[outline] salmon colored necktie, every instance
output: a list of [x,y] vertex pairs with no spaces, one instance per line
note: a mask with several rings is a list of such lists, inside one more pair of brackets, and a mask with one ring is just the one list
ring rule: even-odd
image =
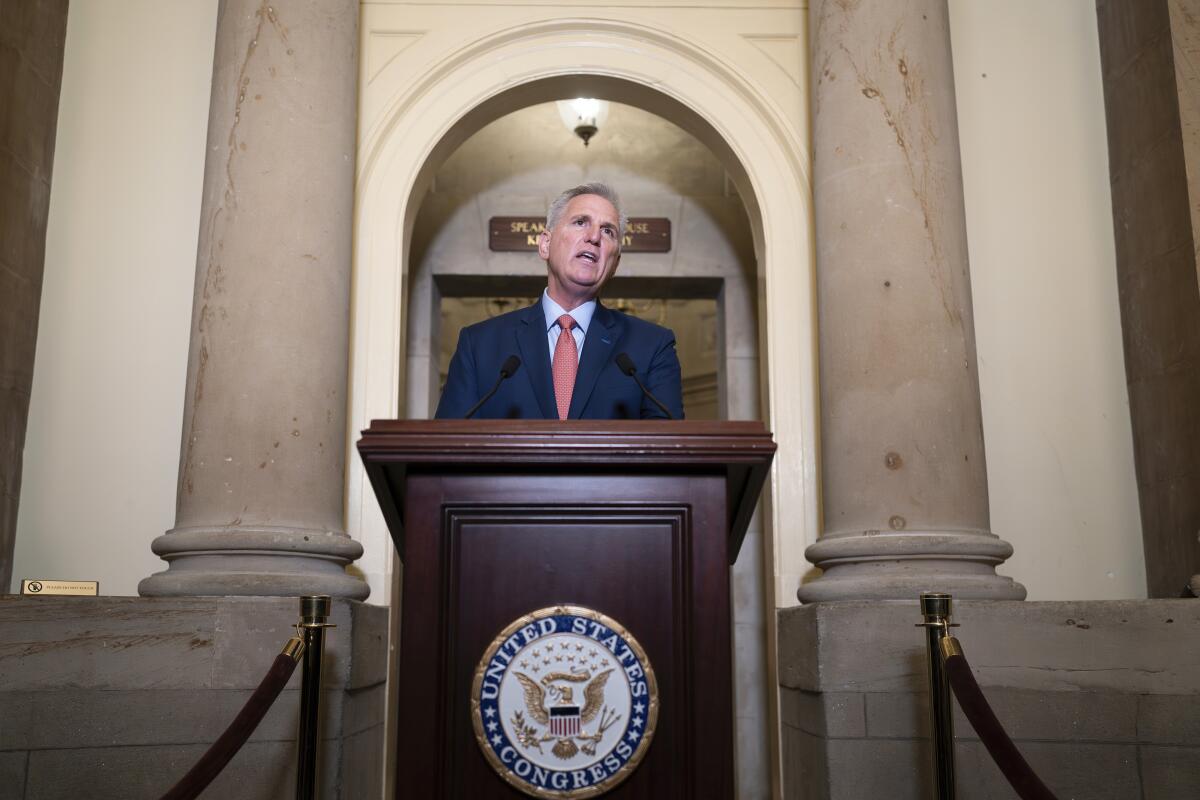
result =
[[559,419],[567,419],[578,367],[578,350],[572,331],[577,322],[569,315],[565,314],[558,319],[560,331],[555,348],[552,363],[553,380]]

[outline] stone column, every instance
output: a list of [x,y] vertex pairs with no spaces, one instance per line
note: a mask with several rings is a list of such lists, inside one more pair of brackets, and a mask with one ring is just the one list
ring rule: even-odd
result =
[[67,22],[68,0],[44,0],[40,2],[5,3],[0,9],[0,108],[5,109],[0,127],[0,272],[0,594],[8,592],[12,575],[25,441],[32,384],[45,256],[46,235]]
[[343,569],[363,551],[344,531],[343,500],[350,271],[356,121],[358,0],[222,0],[219,11],[175,527],[154,541],[153,550],[168,562],[168,569],[140,582],[142,595],[288,595],[320,593],[362,599],[369,593],[366,583]]
[[1196,409],[1200,401],[1200,262],[1196,246],[1200,243],[1200,73],[1195,66],[1200,50],[1200,27],[1191,2],[1148,0],[1134,4],[1111,0],[1097,0],[1096,7],[1107,125],[1117,282],[1148,597],[1177,597],[1200,565],[1200,465],[1196,459],[1200,438]]
[[991,534],[970,290],[960,158],[946,0],[859,0],[815,0],[810,4],[813,102],[814,177],[821,391],[823,534],[805,553],[825,574],[797,592],[802,602],[848,599],[915,599],[922,590],[949,591],[959,598],[1024,599],[1024,588],[993,570],[1013,552],[1010,545]]

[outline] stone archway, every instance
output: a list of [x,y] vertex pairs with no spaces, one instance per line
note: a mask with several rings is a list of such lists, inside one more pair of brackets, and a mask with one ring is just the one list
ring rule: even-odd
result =
[[[349,425],[352,433],[365,427],[371,419],[401,416],[408,259],[412,228],[422,197],[439,166],[462,142],[485,125],[518,108],[571,96],[592,96],[636,106],[670,120],[704,143],[720,159],[746,205],[758,264],[761,416],[780,444],[764,516],[766,598],[767,608],[794,604],[799,577],[807,568],[802,549],[816,539],[815,354],[810,195],[806,149],[800,129],[742,71],[669,32],[623,22],[563,19],[495,30],[452,52],[412,83],[397,81],[391,94],[366,98],[379,109],[360,135],[356,218]],[[391,585],[391,543],[360,467],[347,473],[347,528],[367,551],[359,565],[374,585]],[[767,613],[767,708],[770,729],[777,729],[774,695],[774,614]]]
[[[391,100],[377,127],[364,132],[357,183],[355,278],[353,294],[350,431],[360,430],[370,419],[397,415],[403,345],[403,304],[409,236],[420,199],[438,165],[472,133],[510,110],[567,96],[592,95],[640,107],[672,120],[707,145],[722,161],[743,198],[752,227],[760,284],[760,323],[764,369],[763,416],[781,446],[772,481],[768,524],[775,542],[774,565],[779,605],[792,605],[799,574],[807,569],[802,547],[816,538],[815,369],[815,350],[808,173],[803,143],[772,102],[731,69],[690,45],[661,32],[619,23],[563,21],[499,32],[457,52]],[[381,520],[371,520],[370,493],[359,469],[348,471],[348,526],[370,552],[391,548]],[[587,66],[566,71],[562,65],[586,60]],[[792,520],[786,537],[776,520]]]

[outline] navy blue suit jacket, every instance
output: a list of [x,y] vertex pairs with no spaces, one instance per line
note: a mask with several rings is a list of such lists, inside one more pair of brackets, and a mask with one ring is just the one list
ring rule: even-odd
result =
[[[459,419],[492,387],[505,360],[512,354],[522,359],[520,368],[474,416],[478,418],[558,419],[544,313],[539,303],[463,328],[436,413],[436,418]],[[650,391],[679,418],[683,417],[680,367],[671,330],[604,307],[598,303],[586,334],[568,417],[572,419],[619,419],[666,418],[660,409],[644,396],[634,380],[620,371],[613,359],[626,352],[637,368],[637,374]]]

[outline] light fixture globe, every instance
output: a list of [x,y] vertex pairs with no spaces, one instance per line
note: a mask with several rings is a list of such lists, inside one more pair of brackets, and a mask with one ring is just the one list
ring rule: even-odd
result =
[[609,105],[607,101],[590,98],[577,98],[572,100],[557,101],[556,105],[564,125],[572,132],[583,140],[585,147],[608,117]]

